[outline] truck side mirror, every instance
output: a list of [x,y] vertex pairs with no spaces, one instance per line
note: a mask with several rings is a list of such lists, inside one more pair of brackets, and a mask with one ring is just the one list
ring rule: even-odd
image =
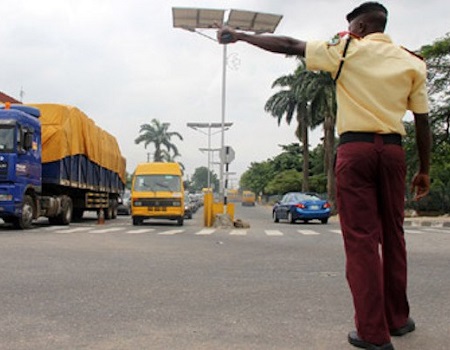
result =
[[29,132],[26,132],[24,136],[24,149],[26,150],[30,150],[32,148],[33,138],[33,134]]

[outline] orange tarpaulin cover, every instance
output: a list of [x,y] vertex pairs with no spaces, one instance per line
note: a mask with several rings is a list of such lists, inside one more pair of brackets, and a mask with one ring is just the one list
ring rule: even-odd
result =
[[42,128],[42,163],[57,161],[69,156],[80,155],[84,155],[91,161],[101,166],[118,174],[125,184],[126,160],[121,154],[117,141],[114,137],[104,130],[97,126],[93,120],[91,119],[79,109],[73,106],[57,104],[29,104],[39,109],[41,113],[40,119]]

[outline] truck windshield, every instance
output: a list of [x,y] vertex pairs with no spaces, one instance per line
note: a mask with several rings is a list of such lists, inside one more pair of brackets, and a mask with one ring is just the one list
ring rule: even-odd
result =
[[1,126],[0,124],[0,152],[3,153],[8,152],[12,152],[14,149],[14,129],[13,127],[9,127]]
[[137,175],[135,180],[134,187],[134,191],[143,192],[154,191],[164,191],[177,192],[181,191],[181,180],[179,176],[173,175]]

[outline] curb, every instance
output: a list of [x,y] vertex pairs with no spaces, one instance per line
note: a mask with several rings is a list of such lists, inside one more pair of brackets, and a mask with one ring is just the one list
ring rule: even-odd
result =
[[437,221],[431,220],[405,220],[404,225],[404,226],[413,227],[421,226],[422,227],[450,227],[450,221],[445,221],[435,220]]

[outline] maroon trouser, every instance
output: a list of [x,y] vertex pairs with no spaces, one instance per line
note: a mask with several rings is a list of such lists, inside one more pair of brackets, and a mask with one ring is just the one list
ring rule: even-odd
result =
[[390,341],[389,329],[395,329],[405,325],[409,314],[409,306],[406,293],[407,281],[407,261],[403,227],[404,213],[406,164],[404,151],[400,145],[384,144],[380,135],[375,135],[374,142],[351,142],[340,145],[337,152],[336,169],[337,201],[346,254],[346,275],[353,298],[357,331],[361,339],[376,344],[382,344]]

